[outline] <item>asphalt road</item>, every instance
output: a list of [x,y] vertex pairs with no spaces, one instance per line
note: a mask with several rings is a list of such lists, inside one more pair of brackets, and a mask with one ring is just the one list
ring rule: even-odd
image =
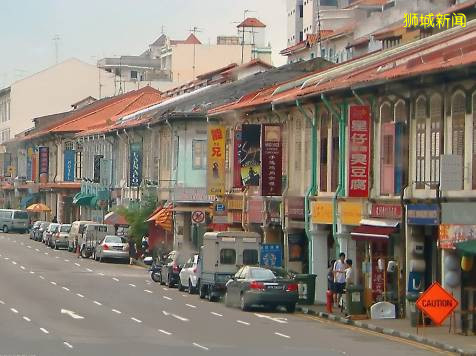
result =
[[299,314],[271,313],[261,310],[246,312],[201,300],[196,296],[165,288],[151,281],[145,269],[125,264],[103,263],[80,259],[66,251],[55,251],[38,242],[29,240],[28,235],[0,234],[0,355],[102,355],[219,355],[366,355],[424,355],[447,354],[429,347]]

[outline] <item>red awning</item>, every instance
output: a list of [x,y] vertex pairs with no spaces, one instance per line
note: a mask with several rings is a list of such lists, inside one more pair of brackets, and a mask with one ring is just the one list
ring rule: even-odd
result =
[[384,241],[389,239],[389,235],[396,232],[398,228],[392,227],[382,227],[365,225],[361,225],[353,229],[351,233],[351,237],[355,240],[366,241]]

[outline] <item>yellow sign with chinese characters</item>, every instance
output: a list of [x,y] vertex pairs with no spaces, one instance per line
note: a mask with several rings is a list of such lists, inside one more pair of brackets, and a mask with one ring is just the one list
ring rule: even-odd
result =
[[208,195],[219,196],[223,196],[225,192],[225,141],[226,131],[224,126],[216,125],[210,125],[208,128],[208,144],[207,167],[207,179]]
[[441,13],[435,14],[431,13],[427,14],[409,13],[404,13],[404,28],[415,28],[419,27],[424,28],[432,28],[445,29],[457,26],[466,27],[467,20],[466,15],[462,13],[442,14]]
[[353,202],[342,202],[339,204],[340,216],[340,220],[341,224],[346,225],[360,225],[360,221],[362,220],[362,204]]
[[311,207],[311,220],[313,224],[333,224],[333,202],[312,202]]

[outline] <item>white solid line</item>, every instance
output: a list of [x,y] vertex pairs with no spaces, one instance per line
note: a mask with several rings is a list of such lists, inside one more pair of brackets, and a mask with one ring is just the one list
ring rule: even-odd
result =
[[211,314],[219,317],[223,317],[223,315],[215,312],[211,312]]
[[25,270],[25,267],[24,266],[20,266],[21,269],[24,270]]
[[82,294],[76,293],[77,296],[81,298],[85,298],[84,297]]
[[238,320],[237,319],[237,323],[243,324],[244,325],[248,325],[249,327],[250,323],[244,321]]
[[286,338],[290,339],[291,337],[287,335],[276,332],[273,334],[280,336],[284,338]]
[[80,264],[78,263],[73,263],[77,266],[80,267]]
[[68,348],[72,349],[74,347],[72,345],[67,342],[64,342],[64,346],[65,344]]
[[57,285],[57,283],[53,281],[49,283],[53,284],[51,285]]
[[55,256],[56,260],[57,259],[61,258],[59,256]]
[[175,314],[172,314],[172,318],[173,317],[179,320],[184,322],[189,321],[189,319],[179,316]]
[[92,272],[94,271],[88,268],[86,269],[88,272]]
[[61,288],[67,291],[70,291],[70,289],[66,287],[63,287]]
[[15,308],[10,308],[10,310],[16,314],[18,314],[18,310],[14,309]]
[[204,350],[208,350],[207,351],[210,349],[197,343],[193,343],[193,345]]
[[2,300],[0,300],[0,304],[4,305],[6,303]]
[[43,280],[45,279],[45,277],[41,276],[38,277]]
[[134,287],[135,287],[137,286],[133,284],[129,284],[129,286]]
[[103,276],[104,276],[104,273],[98,273],[98,275]]
[[142,323],[142,321],[134,317],[131,317],[131,321],[132,320],[138,323]]
[[35,274],[35,272],[33,271],[28,272],[31,274]]
[[151,293],[152,295],[153,292],[149,290],[145,289],[144,288],[144,292]]
[[12,260],[12,264],[17,265],[17,262],[13,261]]
[[158,331],[164,334],[169,336],[173,334],[172,333],[161,329],[158,329]]
[[95,304],[99,306],[103,305],[99,302],[97,301],[94,301],[94,305]]
[[23,319],[28,322],[31,322],[31,319],[25,316],[23,316]]
[[44,328],[40,328],[41,331],[46,334],[49,334],[49,331]]
[[191,308],[198,308],[194,305],[188,304],[185,305]]
[[167,296],[163,296],[163,298],[168,300],[172,300],[173,299]]
[[69,262],[69,260],[67,259],[65,259],[64,262]]
[[119,282],[119,279],[118,279],[114,277],[112,279],[117,282]]
[[122,312],[118,310],[114,309],[112,309],[112,313],[113,312],[117,314],[122,314]]

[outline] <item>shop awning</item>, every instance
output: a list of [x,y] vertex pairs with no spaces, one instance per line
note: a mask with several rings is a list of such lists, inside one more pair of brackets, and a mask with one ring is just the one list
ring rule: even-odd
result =
[[129,225],[125,217],[113,211],[108,213],[104,216],[104,222],[105,224],[116,225]]
[[36,194],[28,194],[21,199],[20,203],[20,207],[21,209],[25,209],[32,204],[38,201],[38,195]]
[[395,227],[385,227],[366,225],[363,225],[356,227],[352,230],[351,235],[352,239],[356,240],[365,241],[385,241],[389,239],[390,234],[395,233],[398,229]]
[[97,196],[93,196],[90,201],[89,204],[91,208],[96,209],[97,209],[98,198]]
[[92,199],[95,196],[83,193],[79,192],[81,193],[76,194],[74,198],[73,199],[73,204],[77,205],[84,206],[90,205]]
[[171,207],[166,207],[164,208],[160,208],[156,210],[150,218],[145,221],[148,222],[155,222],[156,226],[160,226],[165,230],[170,232],[172,231],[173,221],[173,211]]
[[476,255],[476,240],[466,240],[468,241],[460,242],[455,244],[457,250],[463,253],[464,254]]

